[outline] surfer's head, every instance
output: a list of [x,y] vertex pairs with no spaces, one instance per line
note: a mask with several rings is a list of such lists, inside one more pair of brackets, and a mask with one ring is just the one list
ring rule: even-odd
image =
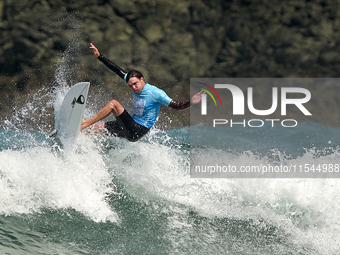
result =
[[139,79],[143,78],[142,77],[144,78],[143,74],[140,72],[136,70],[132,70],[130,71],[125,75],[124,80],[124,81],[128,83],[129,79],[133,77],[135,77]]
[[127,73],[127,74],[124,78],[124,79],[128,84],[132,92],[139,94],[140,94],[146,83],[143,76],[139,71],[135,70],[132,70]]

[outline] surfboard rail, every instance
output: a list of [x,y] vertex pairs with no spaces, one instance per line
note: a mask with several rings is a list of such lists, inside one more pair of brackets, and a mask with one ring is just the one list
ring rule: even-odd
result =
[[63,145],[65,150],[72,150],[74,144],[80,132],[81,125],[83,118],[84,111],[86,106],[88,92],[90,86],[90,82],[80,82],[71,87],[69,91],[67,92],[59,109],[55,109],[55,133],[54,135],[58,137]]

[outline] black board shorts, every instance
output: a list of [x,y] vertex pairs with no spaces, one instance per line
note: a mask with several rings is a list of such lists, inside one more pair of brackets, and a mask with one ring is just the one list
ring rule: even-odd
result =
[[106,122],[105,127],[108,131],[111,134],[118,137],[122,137],[128,139],[128,140],[133,142],[138,140],[144,136],[149,130],[149,129],[141,125],[134,121],[130,114],[124,109],[124,111],[121,115],[117,116],[115,121]]

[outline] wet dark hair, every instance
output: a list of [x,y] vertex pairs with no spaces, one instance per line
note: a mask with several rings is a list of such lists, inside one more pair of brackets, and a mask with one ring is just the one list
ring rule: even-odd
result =
[[136,70],[132,70],[128,72],[126,76],[126,82],[128,82],[130,78],[135,77],[139,79],[143,78],[142,77],[144,78],[143,74],[140,72]]

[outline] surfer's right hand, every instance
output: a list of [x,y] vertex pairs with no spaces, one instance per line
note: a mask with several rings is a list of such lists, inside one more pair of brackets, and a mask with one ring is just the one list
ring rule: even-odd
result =
[[100,53],[98,49],[91,43],[90,44],[90,48],[94,50],[93,51],[94,55],[98,58],[100,55]]
[[190,103],[192,104],[196,104],[200,102],[202,98],[202,95],[206,93],[206,91],[205,93],[202,89],[201,91],[197,93],[190,99]]

